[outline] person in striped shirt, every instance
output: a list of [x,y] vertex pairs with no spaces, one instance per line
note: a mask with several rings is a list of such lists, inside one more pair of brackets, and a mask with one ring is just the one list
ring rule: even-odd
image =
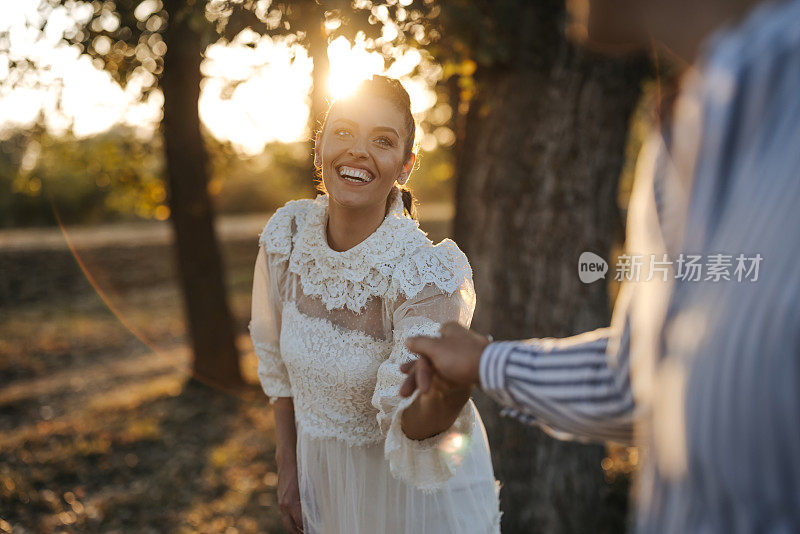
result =
[[[443,325],[440,337],[409,338],[407,346],[421,358],[404,366],[408,376],[401,393],[475,383],[521,421],[541,426],[560,438],[623,442],[640,446],[642,462],[635,488],[635,530],[642,533],[701,532],[800,532],[800,237],[800,0],[674,2],[640,1],[655,38],[692,63],[682,78],[670,130],[653,133],[639,156],[627,227],[626,257],[669,258],[667,275],[646,276],[646,261],[640,277],[622,284],[610,327],[566,339],[539,339],[492,342],[486,337],[453,324]],[[689,257],[704,258],[706,271],[687,277]],[[743,270],[736,259],[753,259]]]

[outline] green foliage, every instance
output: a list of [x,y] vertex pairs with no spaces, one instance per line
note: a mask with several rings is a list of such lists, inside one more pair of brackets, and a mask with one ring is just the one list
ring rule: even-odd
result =
[[[54,137],[39,129],[26,133],[19,132],[0,143],[0,227],[55,225],[55,209],[65,224],[88,224],[114,220],[163,219],[169,214],[163,177],[163,159],[159,137],[142,141],[126,128],[117,129],[91,138]],[[209,138],[207,142],[211,165],[210,193],[218,213],[244,213],[272,211],[292,199],[314,196],[314,178],[308,159],[308,145],[303,142],[290,144],[272,143],[259,155],[248,157],[240,155],[229,145]],[[421,154],[420,163],[412,178],[411,188],[423,202],[437,202],[452,196],[452,151],[442,148]],[[25,161],[36,161],[29,169]]]
[[351,0],[304,0],[261,2],[250,0],[212,0],[207,3],[208,18],[215,24],[217,33],[226,40],[231,40],[243,30],[249,28],[261,35],[278,36],[293,35],[300,44],[307,45],[310,33],[322,23],[328,20],[336,19],[340,24],[327,30],[330,40],[342,35],[352,42],[358,32],[363,32],[367,38],[378,38],[381,34],[381,26],[368,9],[355,9]]
[[108,0],[102,1],[42,0],[39,11],[44,15],[40,29],[44,29],[49,14],[58,9],[65,9],[75,21],[74,27],[65,30],[64,40],[90,57],[95,65],[108,71],[114,80],[124,87],[133,77],[137,77],[142,86],[143,96],[157,87],[157,80],[163,68],[163,56],[167,49],[161,36],[168,20],[161,0]]
[[[372,4],[385,6],[392,20],[396,21],[405,41],[410,44],[423,47],[443,65],[457,65],[467,62],[475,62],[479,67],[500,68],[519,61],[521,56],[529,53],[520,43],[540,41],[545,38],[551,38],[561,30],[560,24],[563,20],[564,0],[449,0],[445,2],[435,2],[431,0],[416,0],[401,2],[394,0],[376,1]],[[531,21],[537,21],[537,25],[530,25]],[[545,27],[545,21],[553,21]]]
[[489,77],[510,67],[530,66],[544,70],[555,55],[554,50],[563,40],[565,5],[564,0],[449,0],[441,3],[431,0],[371,0],[373,14],[379,8],[386,9],[387,17],[397,25],[399,34],[396,43],[417,47],[425,51],[427,57],[442,67],[442,74],[437,87],[438,101],[452,110],[452,117],[448,127],[458,135],[463,134],[461,122],[482,78]]
[[[108,71],[116,82],[124,86],[135,77],[142,86],[143,97],[158,87],[166,50],[163,35],[169,21],[169,16],[162,0],[41,0],[39,11],[43,16],[38,30],[43,31],[49,15],[56,10],[66,10],[76,23],[64,32],[63,40],[91,58],[95,65]],[[251,0],[199,0],[178,3],[177,17],[188,18],[192,27],[201,35],[201,39],[206,46],[222,39],[229,41],[245,29],[250,29],[261,35],[278,36],[291,35],[298,43],[308,46],[310,37],[326,20],[336,19],[339,26],[329,28],[326,33],[330,39],[343,35],[352,41],[359,31],[369,38],[377,38],[381,33],[381,26],[369,10],[353,8],[350,0],[329,0],[325,2],[306,0],[266,2]],[[8,37],[7,32],[0,32],[0,51]],[[12,68],[37,68],[32,65],[11,65]]]
[[[28,133],[19,132],[0,143],[0,227],[50,225],[56,222],[54,209],[63,222],[69,224],[84,224],[123,219],[165,219],[169,214],[163,171],[163,159],[160,137],[141,141],[129,129],[119,127],[112,131],[85,139],[77,139],[72,136],[54,137],[39,129]],[[312,196],[314,177],[307,158],[308,144],[270,144],[259,156],[244,157],[234,151],[230,145],[217,142],[209,137],[207,145],[212,165],[209,191],[218,211],[222,213],[263,212],[273,210],[291,199]]]
[[153,217],[166,198],[163,182],[160,178],[162,165],[159,144],[155,139],[148,142],[139,141],[129,129],[119,128],[101,135],[80,140],[70,136],[54,137],[42,131],[26,140],[24,134],[18,134],[3,142],[2,161],[0,165],[0,190],[5,203],[0,225],[7,226],[51,224],[55,221],[54,208],[65,223],[89,223],[103,220],[136,216],[143,218]]
[[294,144],[273,143],[267,146],[262,153],[251,157],[245,157],[238,154],[227,144],[213,144],[209,146],[212,164],[212,176],[209,186],[215,206],[220,213],[239,213],[271,211],[281,206],[289,200],[293,199],[313,196],[314,186],[313,169],[309,167],[308,153],[309,147],[307,143],[299,142]]

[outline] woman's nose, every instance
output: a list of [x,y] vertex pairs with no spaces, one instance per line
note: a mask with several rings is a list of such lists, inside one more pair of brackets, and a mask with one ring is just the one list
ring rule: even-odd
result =
[[366,147],[366,142],[362,137],[357,137],[350,146],[348,152],[351,156],[359,158],[366,158],[368,155]]

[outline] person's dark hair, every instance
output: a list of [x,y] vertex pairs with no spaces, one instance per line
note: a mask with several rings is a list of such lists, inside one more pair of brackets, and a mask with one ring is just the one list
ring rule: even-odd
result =
[[[406,130],[406,137],[404,141],[404,162],[414,153],[414,147],[416,128],[410,105],[410,98],[407,92],[400,82],[396,79],[380,75],[373,75],[372,78],[363,80],[352,94],[344,98],[350,99],[368,96],[385,98],[399,109],[404,117],[404,123]],[[401,194],[404,207],[409,216],[416,219],[416,201],[410,189],[406,186],[398,185],[390,194],[386,204],[393,202],[396,194]],[[316,135],[317,142],[325,130],[330,112],[339,100],[332,103],[328,110]],[[317,169],[318,177],[316,187],[321,193],[326,193],[321,177],[321,169]]]

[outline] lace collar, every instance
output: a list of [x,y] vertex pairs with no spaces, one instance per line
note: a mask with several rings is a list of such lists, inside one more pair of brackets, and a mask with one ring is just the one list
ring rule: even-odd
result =
[[319,297],[328,309],[347,308],[357,313],[361,312],[370,297],[388,295],[392,276],[399,262],[409,253],[430,242],[418,226],[418,222],[405,215],[401,196],[396,194],[388,213],[379,227],[363,241],[346,251],[335,251],[328,245],[326,233],[329,197],[322,194],[309,204],[303,223],[298,225],[288,269],[299,276],[304,294]]

